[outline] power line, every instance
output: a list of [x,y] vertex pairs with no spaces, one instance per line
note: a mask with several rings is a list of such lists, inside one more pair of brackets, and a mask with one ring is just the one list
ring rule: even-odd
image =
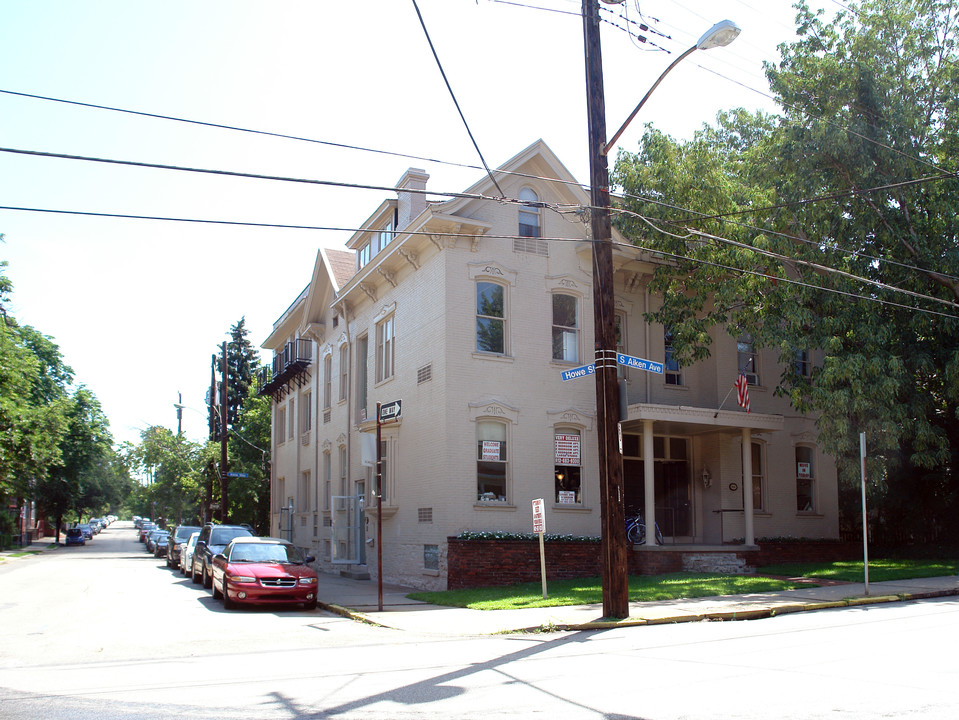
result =
[[668,232],[658,227],[647,218],[639,214],[628,211],[623,212],[641,220],[658,232],[683,240],[696,236],[735,247],[748,250],[780,261],[808,267],[812,270],[840,276],[844,278],[889,291],[901,293],[922,300],[935,302],[959,309],[959,304],[951,301],[889,285],[876,280],[862,277],[849,272],[811,261],[793,258],[776,252],[726,238],[688,228],[688,234],[684,236]]
[[[769,229],[756,225],[742,222],[723,217],[718,217],[721,222],[768,235],[806,244],[816,248],[823,247],[823,241],[809,239],[790,233]],[[924,273],[929,272],[920,267],[891,259],[870,255],[857,250],[850,250],[835,244],[829,244],[828,249],[838,253],[865,259],[871,262],[890,265],[917,272]],[[681,210],[688,213],[693,213],[697,217],[688,219],[684,222],[693,222],[706,218],[707,214],[647,197],[626,193],[614,195],[619,199],[631,199],[656,205],[673,210]],[[959,281],[958,277],[939,272],[937,274],[950,280]],[[681,221],[675,221],[663,218],[657,218],[658,222],[670,224]],[[618,212],[621,208],[612,208]]]
[[502,197],[498,198],[477,193],[430,191],[424,189],[404,188],[326,180],[267,175],[234,171],[200,168],[104,158],[0,147],[0,152],[48,158],[75,160],[115,165],[186,172],[201,174],[296,183],[334,187],[392,192],[406,192],[414,194],[431,195],[460,199],[478,199],[513,204],[529,204],[518,199]]
[[[371,229],[366,228],[285,224],[143,215],[11,206],[0,206],[0,210],[106,218],[188,223],[278,229],[288,229],[355,233]],[[869,296],[811,284],[796,280],[770,275],[756,271],[733,267],[714,262],[676,254],[630,242],[612,241],[615,246],[639,250],[667,258],[711,266],[739,273],[752,275],[847,297],[864,300],[958,320],[959,316],[902,304]],[[472,240],[477,236],[467,233],[433,232],[404,230],[396,233],[401,235],[429,237],[438,235]],[[589,243],[590,239],[561,237],[542,237],[537,239],[547,242],[560,242]],[[529,236],[498,234],[489,234],[481,236],[486,239],[518,240],[529,241]]]
[[437,65],[455,106],[462,120],[468,134],[487,173],[500,195],[506,197],[504,193],[490,170],[456,98],[429,33],[417,3],[416,0],[411,0]]
[[953,315],[939,311],[898,303],[868,295],[864,295],[816,285],[797,280],[775,276],[753,270],[730,266],[715,262],[681,255],[636,244],[613,241],[616,246],[642,250],[651,254],[680,261],[688,262],[717,268],[738,274],[750,275],[767,279],[774,282],[794,285],[859,300],[864,300],[875,303],[950,319],[959,320],[959,315]]

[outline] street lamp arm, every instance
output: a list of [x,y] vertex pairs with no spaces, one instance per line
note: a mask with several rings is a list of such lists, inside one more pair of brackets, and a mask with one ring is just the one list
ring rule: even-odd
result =
[[633,119],[668,73],[680,62],[687,57],[693,52],[698,49],[698,45],[693,45],[673,61],[659,77],[646,93],[635,108],[622,125],[609,141],[605,143],[601,151],[603,155],[608,155],[608,153]]

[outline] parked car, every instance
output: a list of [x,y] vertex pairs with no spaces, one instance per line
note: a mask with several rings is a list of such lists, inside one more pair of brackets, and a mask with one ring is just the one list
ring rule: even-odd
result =
[[170,533],[166,531],[162,531],[155,536],[153,547],[154,547],[153,552],[154,557],[159,558],[166,557],[168,550],[168,544],[170,536]]
[[318,574],[308,563],[314,561],[312,557],[304,557],[291,542],[275,538],[235,537],[221,552],[214,556],[212,567],[212,590],[214,599],[222,599],[227,610],[239,604],[302,604],[308,609],[316,609]]
[[187,576],[191,571],[196,542],[199,536],[199,531],[192,533],[180,552],[179,568],[182,575]]
[[151,530],[156,529],[156,525],[151,522],[144,521],[141,524],[139,531],[139,542],[145,542],[148,535]]
[[85,540],[89,540],[93,538],[93,531],[90,525],[86,523],[78,523],[75,527],[80,529],[84,536]]
[[183,525],[179,525],[174,528],[169,539],[167,554],[167,567],[172,568],[180,567],[180,557],[183,547],[194,532],[198,533],[201,528],[197,526]]
[[195,548],[191,572],[191,578],[194,583],[202,582],[203,587],[211,588],[211,579],[212,559],[214,555],[221,553],[231,540],[238,537],[253,537],[252,533],[244,527],[237,525],[220,525],[208,523],[201,530]]
[[85,536],[83,532],[79,527],[67,529],[65,536],[65,545],[85,545]]
[[155,554],[157,544],[160,538],[167,536],[169,533],[165,530],[155,528],[149,532],[145,541],[146,551],[152,554]]

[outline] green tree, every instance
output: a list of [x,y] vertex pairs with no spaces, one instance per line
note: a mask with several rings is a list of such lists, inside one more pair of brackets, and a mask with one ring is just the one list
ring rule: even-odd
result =
[[114,498],[113,484],[101,470],[105,466],[109,467],[113,450],[108,421],[97,399],[87,388],[79,386],[67,401],[64,415],[65,429],[60,444],[60,461],[48,469],[47,473],[38,480],[36,489],[38,499],[45,513],[55,521],[57,542],[65,513],[70,510],[76,510],[79,519],[84,509],[98,508]]
[[227,371],[228,377],[227,422],[231,427],[235,424],[244,402],[248,396],[254,383],[254,377],[256,370],[260,363],[258,351],[248,338],[249,332],[245,325],[245,317],[241,317],[239,321],[231,327],[229,332],[231,339],[227,345]]
[[[957,36],[957,4],[950,0],[866,0],[838,13],[831,23],[797,2],[798,41],[780,48],[780,62],[766,66],[771,87],[782,109],[777,117],[735,111],[720,115],[716,128],[704,128],[689,142],[679,143],[649,128],[636,155],[621,153],[616,165],[616,181],[629,193],[619,225],[630,238],[671,260],[655,276],[653,288],[664,297],[664,306],[648,318],[672,329],[675,356],[686,365],[709,355],[709,329],[719,324],[735,336],[748,332],[758,346],[777,348],[785,370],[777,388],[799,409],[819,412],[820,444],[835,456],[847,488],[858,478],[858,433],[866,432],[882,509],[890,523],[959,527],[959,323],[955,303],[959,298],[959,219],[954,198],[959,188],[953,166],[959,139]],[[818,347],[825,357],[808,376],[798,372],[797,353]]]
[[187,520],[200,520],[202,497],[202,446],[164,427],[154,426],[141,432],[141,441],[135,453],[137,465],[148,481],[137,490],[135,501],[139,513],[174,524]]

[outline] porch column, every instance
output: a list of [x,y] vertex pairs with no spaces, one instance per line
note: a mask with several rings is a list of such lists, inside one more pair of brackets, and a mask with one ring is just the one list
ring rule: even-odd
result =
[[655,532],[655,497],[654,462],[653,420],[643,420],[643,451],[645,514],[646,530],[645,545],[652,546],[656,545]]
[[751,428],[742,428],[742,435],[743,477],[742,482],[744,502],[744,521],[745,545],[750,546],[755,544],[753,523],[754,507],[752,480],[753,471],[752,467],[751,434]]

